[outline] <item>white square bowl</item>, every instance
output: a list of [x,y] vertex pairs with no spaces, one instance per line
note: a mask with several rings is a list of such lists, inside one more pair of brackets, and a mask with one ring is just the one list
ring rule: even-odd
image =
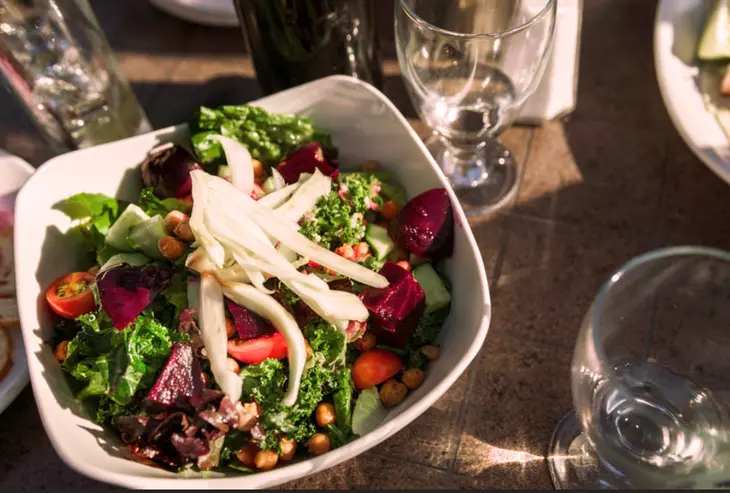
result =
[[44,301],[44,290],[57,276],[89,266],[80,265],[80,244],[64,236],[70,225],[68,218],[53,208],[54,204],[78,192],[98,192],[129,200],[137,199],[141,184],[138,166],[150,149],[159,143],[184,140],[188,134],[185,126],[173,127],[116,142],[58,156],[45,163],[24,186],[17,199],[15,236],[16,266],[19,311],[33,391],[45,429],[58,454],[70,467],[94,479],[131,488],[233,488],[237,489],[270,487],[326,469],[351,458],[378,444],[406,426],[432,405],[459,377],[482,347],[489,326],[491,307],[487,281],[481,256],[463,211],[441,172],[412,128],[389,100],[371,86],[346,76],[332,76],[291,89],[251,103],[273,112],[296,113],[313,119],[317,126],[332,133],[335,144],[340,148],[342,168],[375,158],[405,186],[410,197],[433,187],[447,187],[455,212],[455,250],[446,267],[453,286],[451,313],[441,335],[441,357],[429,366],[425,382],[400,405],[391,411],[380,426],[368,434],[330,453],[265,472],[238,476],[217,473],[197,474],[177,474],[128,460],[127,449],[113,432],[94,423],[75,400],[49,345],[43,343],[51,337],[53,319]]

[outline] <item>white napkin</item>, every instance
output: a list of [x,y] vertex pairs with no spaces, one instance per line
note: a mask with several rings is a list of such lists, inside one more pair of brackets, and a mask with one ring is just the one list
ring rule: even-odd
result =
[[564,116],[575,110],[578,79],[578,68],[579,46],[581,28],[582,0],[557,0],[557,14],[554,44],[550,59],[536,91],[524,105],[517,119],[517,123],[526,124],[540,124],[558,117]]

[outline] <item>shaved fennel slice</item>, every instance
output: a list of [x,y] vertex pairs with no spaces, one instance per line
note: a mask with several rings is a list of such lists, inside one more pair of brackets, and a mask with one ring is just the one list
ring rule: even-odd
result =
[[193,208],[189,223],[198,244],[204,248],[213,263],[218,267],[222,267],[225,260],[225,252],[222,246],[210,233],[207,228],[204,221],[205,213],[205,209],[209,207],[208,200],[209,193],[208,178],[211,176],[200,170],[193,170],[190,174],[192,178],[192,184]]
[[242,194],[229,183],[220,178],[211,176],[207,180],[212,192],[211,199],[218,208],[222,209],[235,207],[241,209],[241,213],[247,215],[267,234],[289,247],[300,255],[308,257],[318,263],[352,279],[372,287],[381,288],[387,287],[389,283],[385,277],[340,256],[328,250],[313,242],[301,234],[287,221],[283,221],[277,212],[261,205],[246,195]]
[[276,208],[282,204],[299,188],[300,184],[298,183],[288,185],[283,188],[268,194],[258,200],[259,203],[265,206],[272,208]]
[[[282,255],[288,261],[293,264],[299,259],[299,255],[290,248],[280,242],[276,248],[280,255]],[[297,267],[299,266],[294,266]]]
[[263,189],[266,194],[270,194],[274,192],[284,188],[287,186],[285,180],[276,168],[271,168],[271,176],[265,180],[262,186]]
[[319,291],[314,290],[296,281],[282,281],[319,315],[323,318],[345,320],[354,320],[362,322],[368,319],[369,313],[367,309],[359,298],[355,294],[337,290]]
[[329,193],[332,187],[332,181],[330,177],[326,176],[317,168],[312,177],[305,182],[296,190],[288,201],[276,209],[278,213],[282,214],[291,221],[295,222],[299,221],[304,214],[313,209],[319,199]]
[[306,358],[306,347],[304,338],[292,315],[271,297],[260,292],[251,286],[238,283],[232,283],[224,286],[223,291],[228,298],[240,305],[271,321],[284,338],[287,344],[289,368],[289,375],[287,391],[281,403],[285,406],[291,406],[296,403]]
[[266,288],[264,284],[266,279],[261,270],[254,266],[248,253],[243,248],[236,248],[232,245],[226,245],[231,247],[235,259],[244,271],[255,288],[266,294],[273,294],[275,291]]
[[232,173],[232,182],[235,187],[242,192],[250,195],[253,189],[254,183],[254,176],[252,159],[251,155],[246,147],[240,143],[228,137],[217,135],[209,135],[207,140],[213,140],[218,142],[222,145],[228,165],[231,169]]
[[240,400],[242,389],[242,380],[240,376],[227,368],[227,338],[225,324],[225,313],[223,292],[220,285],[213,275],[204,271],[201,275],[201,294],[199,320],[200,329],[207,357],[210,363],[212,373],[221,390],[234,402]]

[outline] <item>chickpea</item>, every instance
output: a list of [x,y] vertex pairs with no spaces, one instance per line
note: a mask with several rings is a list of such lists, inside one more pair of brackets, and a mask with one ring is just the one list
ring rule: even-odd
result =
[[68,353],[68,349],[69,341],[61,341],[56,347],[54,351],[54,356],[58,362],[63,362],[66,358]]
[[362,165],[362,171],[365,172],[375,172],[379,167],[379,162],[375,160],[366,160]]
[[394,379],[388,379],[382,386],[379,393],[381,400],[385,407],[393,407],[403,402],[408,392],[408,388],[405,384]]
[[318,426],[323,428],[334,423],[335,421],[335,410],[334,406],[330,403],[323,402],[317,405],[316,412],[316,421]]
[[280,442],[281,454],[279,458],[283,461],[289,461],[293,460],[296,450],[296,441],[289,439],[285,437],[281,437]]
[[235,373],[238,373],[240,369],[238,362],[234,359],[229,357],[226,360],[226,365],[227,369]]
[[168,213],[164,220],[165,227],[167,231],[171,234],[173,234],[180,223],[184,220],[190,221],[188,217],[185,213],[175,210]]
[[237,332],[236,326],[232,320],[226,317],[225,321],[227,338],[231,338],[235,336]]
[[402,260],[404,261],[399,261],[395,264],[401,267],[407,271],[410,272],[412,271],[412,267],[408,261]]
[[389,221],[396,217],[397,211],[397,204],[393,201],[386,201],[381,208],[380,213],[384,219]]
[[261,450],[256,453],[254,460],[256,468],[261,471],[267,471],[273,469],[277,464],[278,460],[278,456],[276,452],[272,450]]
[[328,435],[323,433],[315,433],[306,444],[309,451],[312,455],[321,455],[328,452],[331,447],[331,443]]
[[264,165],[260,161],[256,159],[252,159],[252,165],[254,177],[262,180],[260,182],[256,179],[256,183],[262,183],[266,178],[266,171]]
[[185,219],[178,224],[174,229],[174,233],[177,237],[183,241],[187,242],[191,242],[195,240],[195,236],[192,230],[188,219]]
[[169,260],[173,261],[179,258],[183,255],[184,251],[184,247],[182,243],[177,239],[170,236],[164,236],[159,240],[158,244],[158,248],[163,256]]
[[245,466],[251,468],[256,467],[255,458],[259,450],[259,448],[256,444],[251,443],[244,445],[237,453],[236,451],[236,456],[241,463]]
[[419,387],[422,383],[425,377],[424,373],[421,369],[417,368],[412,368],[403,372],[401,379],[404,384],[410,389],[415,389]]
[[366,331],[361,338],[355,341],[355,347],[362,352],[367,351],[373,348],[377,343],[375,334],[370,331]]
[[438,359],[440,352],[440,350],[438,346],[431,345],[427,345],[420,348],[420,352],[428,359],[431,361]]

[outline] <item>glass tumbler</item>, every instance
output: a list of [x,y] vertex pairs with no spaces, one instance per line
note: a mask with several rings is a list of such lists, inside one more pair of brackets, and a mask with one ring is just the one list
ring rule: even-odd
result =
[[674,247],[651,252],[633,259],[615,273],[599,292],[583,322],[574,353],[571,372],[572,392],[575,410],[564,418],[555,431],[548,456],[548,464],[554,484],[558,489],[633,488],[717,488],[730,486],[730,421],[727,414],[730,401],[730,253],[702,247]]
[[536,89],[548,60],[553,41],[556,18],[556,0],[397,0],[395,8],[395,36],[399,63],[411,100],[421,117],[435,134],[425,143],[454,188],[467,214],[483,213],[498,208],[515,194],[517,182],[517,168],[512,154],[496,140],[497,136],[514,121],[522,105]]
[[116,140],[152,130],[148,120],[116,63],[102,31],[87,0],[0,0],[0,79],[16,94],[54,152],[60,153]]

